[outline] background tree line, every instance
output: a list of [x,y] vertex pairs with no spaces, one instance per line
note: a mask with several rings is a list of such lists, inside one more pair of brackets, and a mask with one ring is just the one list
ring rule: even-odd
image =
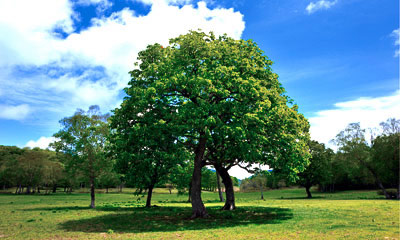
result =
[[[240,191],[260,191],[260,198],[263,199],[263,190],[294,186],[301,186],[306,189],[307,197],[312,198],[311,187],[316,186],[318,191],[325,192],[332,192],[340,190],[371,189],[379,189],[379,192],[387,198],[399,198],[399,158],[400,121],[392,118],[381,123],[379,129],[370,130],[371,141],[366,140],[366,130],[361,128],[358,123],[349,124],[347,128],[340,132],[334,141],[338,146],[336,154],[332,149],[326,148],[324,144],[313,141],[309,142],[311,157],[309,166],[302,172],[298,174],[299,178],[296,182],[290,181],[288,177],[278,169],[258,172],[251,177],[240,181]],[[28,193],[55,193],[58,188],[63,188],[65,192],[70,192],[74,189],[90,186],[90,175],[84,174],[81,165],[77,165],[70,154],[48,150],[23,148],[12,146],[0,146],[0,186],[4,189],[15,187],[15,194]],[[117,171],[116,164],[107,152],[103,152],[101,158],[107,159],[99,165],[98,173],[95,180],[95,188],[101,188],[106,189],[119,187],[123,184],[128,187],[138,188],[141,194],[144,189],[140,182],[126,181],[126,177]],[[157,183],[154,187],[166,187],[172,189],[177,189],[179,194],[189,193],[190,189],[191,173],[193,168],[189,163],[174,166],[168,176],[164,176],[165,180]],[[216,171],[208,168],[202,168],[202,179],[201,186],[203,191],[218,191],[218,181]],[[239,179],[232,177],[233,185],[239,187]],[[75,115],[83,115],[83,111],[79,110]],[[224,190],[224,185],[220,182],[222,190]]]
[[[400,182],[399,175],[400,121],[390,117],[387,121],[380,123],[380,128],[367,130],[361,128],[359,123],[353,123],[348,125],[344,130],[337,134],[336,138],[332,142],[336,144],[338,148],[336,154],[332,149],[328,148],[323,144],[316,141],[310,141],[309,145],[311,154],[310,165],[302,172],[298,174],[299,178],[296,182],[288,181],[285,175],[281,174],[279,169],[261,174],[256,174],[249,178],[243,180],[240,187],[241,191],[256,191],[267,188],[272,189],[283,187],[300,185],[306,189],[307,197],[311,198],[312,195],[310,190],[312,186],[317,186],[319,191],[324,192],[331,192],[341,190],[372,189],[378,189],[380,194],[384,195],[388,199],[395,198],[399,199]],[[370,138],[369,142],[366,136],[369,132]]]

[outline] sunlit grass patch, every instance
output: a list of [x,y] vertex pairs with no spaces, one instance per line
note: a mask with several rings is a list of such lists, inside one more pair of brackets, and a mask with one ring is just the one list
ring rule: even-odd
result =
[[190,220],[191,208],[186,195],[170,194],[157,189],[153,199],[154,208],[145,208],[145,198],[126,193],[96,194],[96,209],[89,209],[90,198],[88,194],[68,194],[60,193],[53,195],[0,195],[0,239],[105,239],[178,239],[334,239],[387,239],[399,238],[399,202],[394,200],[385,200],[374,191],[350,191],[334,193],[313,193],[314,199],[306,199],[304,189],[291,189],[268,191],[264,193],[265,200],[260,200],[259,192],[247,193],[236,193],[237,201],[237,209],[233,211],[219,211],[223,204],[219,202],[217,193],[203,192],[203,199],[211,217],[204,219]]

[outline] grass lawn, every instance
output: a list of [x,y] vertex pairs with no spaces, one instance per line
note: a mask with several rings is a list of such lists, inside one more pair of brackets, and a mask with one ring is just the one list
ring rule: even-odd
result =
[[237,209],[230,212],[218,210],[224,204],[217,201],[218,197],[217,193],[203,192],[203,199],[211,217],[206,219],[189,220],[191,213],[191,206],[186,201],[188,197],[169,194],[167,189],[156,189],[152,203],[158,205],[149,209],[143,208],[146,199],[127,193],[96,194],[97,209],[93,210],[88,208],[90,201],[89,194],[84,193],[41,195],[24,195],[0,194],[0,239],[248,239],[400,239],[399,228],[400,202],[395,200],[385,200],[374,191],[349,191],[323,194],[314,192],[314,199],[305,199],[305,191],[301,189],[289,189],[268,191],[264,193],[265,201],[259,199],[260,193],[236,193]]

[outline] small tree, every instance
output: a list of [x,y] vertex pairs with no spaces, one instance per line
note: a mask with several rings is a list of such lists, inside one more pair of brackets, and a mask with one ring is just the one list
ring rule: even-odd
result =
[[311,195],[310,189],[313,185],[321,183],[328,179],[331,174],[333,174],[329,172],[329,166],[332,157],[334,153],[331,149],[326,149],[324,144],[319,143],[316,141],[310,141],[309,145],[310,149],[311,156],[310,163],[304,172],[299,173],[299,178],[298,182],[301,186],[305,187],[308,198],[312,198],[312,193]]
[[88,111],[78,109],[73,116],[64,118],[60,122],[63,128],[53,136],[57,139],[51,146],[57,150],[69,155],[71,157],[66,158],[66,167],[79,172],[83,175],[88,178],[90,185],[91,202],[90,207],[95,209],[95,186],[97,178],[103,171],[109,171],[111,163],[105,156],[105,145],[109,130],[107,122],[108,114],[101,114],[98,106],[91,106]]

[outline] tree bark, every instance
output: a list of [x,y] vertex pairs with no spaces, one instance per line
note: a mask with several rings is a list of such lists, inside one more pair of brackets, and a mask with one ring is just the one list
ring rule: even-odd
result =
[[224,202],[225,201],[222,193],[220,181],[220,177],[218,173],[218,171],[216,171],[217,181],[218,190],[220,201],[220,202]]
[[399,201],[400,197],[400,178],[399,180],[397,192],[397,198]]
[[230,176],[227,169],[222,166],[223,165],[216,165],[218,164],[214,165],[215,168],[218,172],[222,179],[223,184],[224,182],[225,188],[225,193],[226,197],[225,204],[221,210],[233,210],[236,208],[235,203],[234,193],[233,184]]
[[92,175],[90,178],[90,189],[91,201],[90,208],[95,208],[95,185],[94,178]]
[[201,170],[203,166],[202,162],[205,150],[206,144],[206,138],[204,133],[201,133],[198,145],[197,146],[195,151],[194,168],[192,177],[191,198],[192,210],[192,214],[191,218],[201,218],[208,217],[208,214],[202,201],[201,196]]
[[312,195],[310,191],[311,186],[307,186],[306,185],[305,190],[306,188],[307,198],[312,198]]
[[188,202],[191,202],[191,193],[192,185],[192,181],[191,179],[188,189]]
[[382,191],[386,199],[391,199],[391,197],[386,190],[383,185],[374,169],[369,166],[366,163],[364,164],[374,177],[375,179],[375,181],[377,185]]
[[52,193],[56,193],[57,189],[57,184],[54,184],[53,186]]
[[261,200],[264,200],[263,192],[263,188],[261,184],[260,186]]
[[146,207],[151,207],[152,192],[154,187],[155,186],[150,186],[147,193]]

